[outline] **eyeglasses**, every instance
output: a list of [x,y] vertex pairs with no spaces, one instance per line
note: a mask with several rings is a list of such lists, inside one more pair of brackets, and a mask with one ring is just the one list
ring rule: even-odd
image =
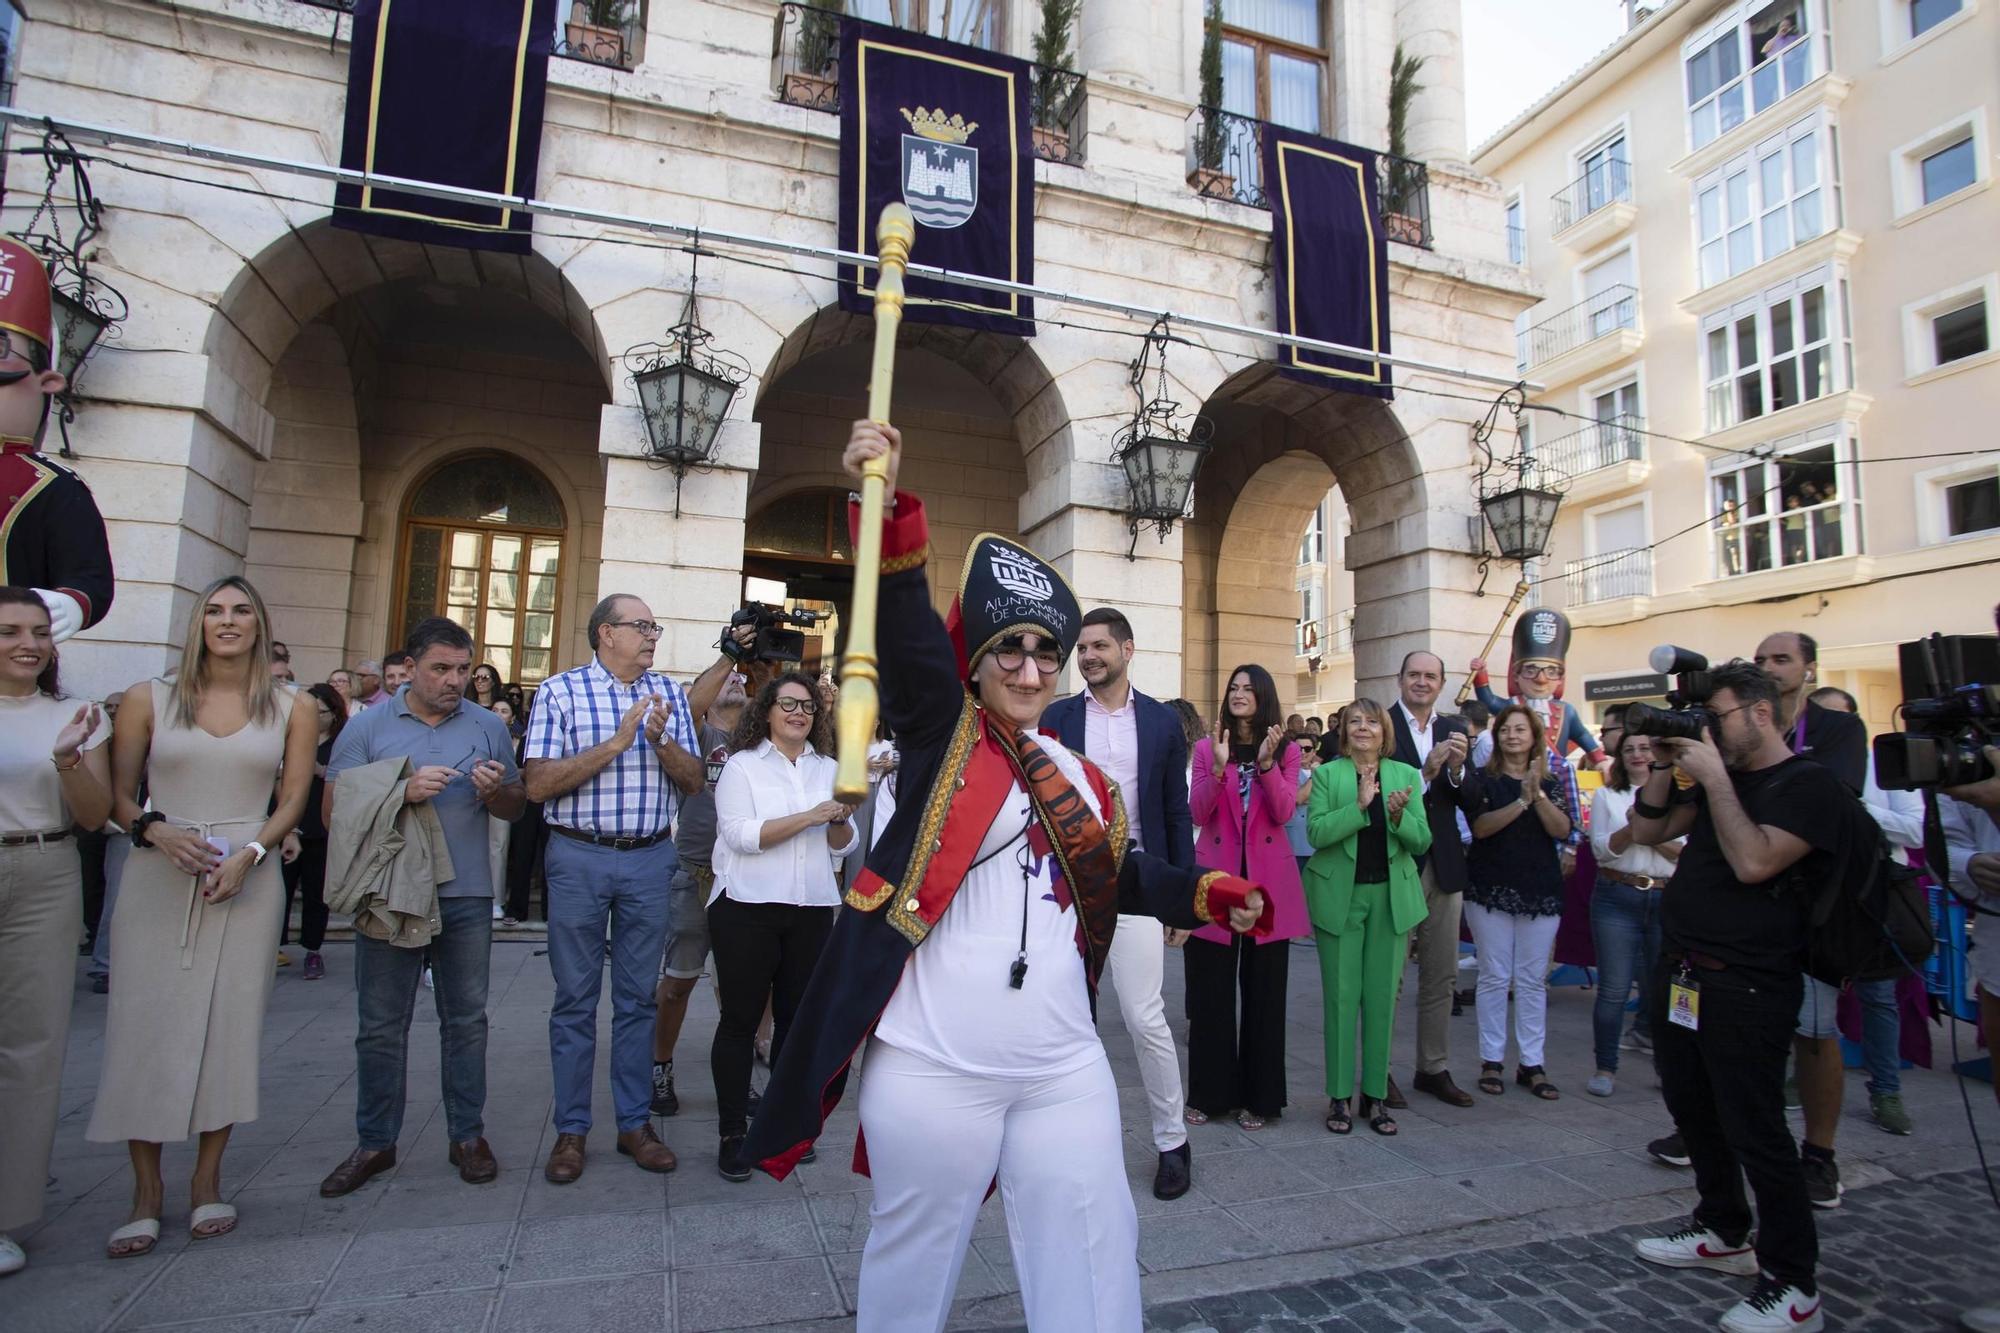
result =
[[618,621],[606,622],[613,626],[631,628],[644,638],[659,638],[663,632],[663,627],[656,622],[648,620],[635,620],[631,621]]
[[1025,661],[1032,657],[1037,670],[1043,676],[1054,675],[1060,670],[1062,659],[1059,653],[1051,649],[1036,650],[1031,654],[1019,645],[1008,646],[1004,645],[993,649],[991,655],[1002,671],[1011,675],[1020,671]]
[[12,335],[0,330],[0,361],[4,361],[18,355],[23,359],[32,362],[33,355],[27,343],[17,345]]
[[792,714],[802,711],[808,715],[813,715],[818,712],[819,706],[816,700],[791,696],[780,696],[775,699],[776,706],[785,713]]
[[1520,668],[1520,674],[1532,679],[1543,679],[1547,678],[1560,679],[1564,677],[1565,672],[1563,667],[1559,666],[1528,665]]

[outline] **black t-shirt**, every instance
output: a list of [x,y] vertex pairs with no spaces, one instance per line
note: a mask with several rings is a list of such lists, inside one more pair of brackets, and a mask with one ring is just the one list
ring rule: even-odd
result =
[[1824,765],[1796,756],[1767,769],[1732,775],[1735,792],[1753,824],[1773,826],[1806,841],[1814,850],[1774,880],[1749,886],[1738,881],[1721,848],[1704,788],[1695,790],[1696,818],[1662,902],[1663,953],[1669,956],[1691,949],[1741,970],[1748,979],[1794,985],[1804,957],[1808,900],[1801,886],[1823,884],[1844,825],[1836,813],[1853,802],[1839,778]]
[[1862,794],[1867,766],[1868,740],[1865,725],[1857,715],[1824,708],[1808,699],[1801,714],[1803,722],[1785,730],[1785,735],[1794,752],[1831,770],[1855,796]]
[[1387,882],[1388,878],[1387,814],[1385,797],[1379,786],[1367,810],[1368,822],[1357,835],[1354,882],[1358,884]]

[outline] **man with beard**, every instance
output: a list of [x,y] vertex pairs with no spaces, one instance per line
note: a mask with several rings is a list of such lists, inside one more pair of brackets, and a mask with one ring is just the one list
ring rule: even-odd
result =
[[442,825],[454,876],[438,884],[438,924],[427,951],[355,933],[355,980],[358,1006],[356,1106],[357,1148],[321,1182],[322,1197],[342,1197],[394,1164],[406,1099],[406,1055],[413,1000],[428,951],[440,1018],[442,1096],[447,1122],[449,1160],[468,1184],[495,1180],[499,1167],[482,1133],[486,1078],[487,1003],[492,923],[488,838],[489,816],[512,822],[525,808],[525,794],[507,727],[494,713],[465,701],[473,646],[470,634],[449,619],[434,617],[418,622],[408,639],[415,672],[407,688],[345,724],[327,765],[322,816],[331,828],[339,774],[384,760],[404,760],[412,770],[402,797],[407,804],[429,803]]
[[[1082,617],[1076,663],[1088,689],[1048,707],[1039,724],[1072,751],[1090,757],[1115,783],[1133,818],[1132,844],[1187,870],[1195,865],[1187,786],[1188,746],[1179,721],[1165,705],[1133,689],[1127,676],[1136,645],[1128,618],[1114,608],[1100,607]],[[1122,914],[1106,966],[1118,994],[1121,1016],[1134,1047],[1152,1113],[1154,1142],[1159,1158],[1153,1190],[1156,1198],[1169,1200],[1184,1196],[1192,1182],[1180,1065],[1162,1003],[1163,945],[1179,947],[1188,933],[1161,926],[1155,918]]]

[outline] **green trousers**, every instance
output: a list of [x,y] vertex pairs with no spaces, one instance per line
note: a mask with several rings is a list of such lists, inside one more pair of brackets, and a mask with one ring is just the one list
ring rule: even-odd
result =
[[1361,1026],[1361,1094],[1378,1099],[1386,1097],[1393,1019],[1408,937],[1392,928],[1387,883],[1355,884],[1348,921],[1341,935],[1315,930],[1325,1008],[1326,1091],[1330,1098],[1345,1099],[1354,1095],[1357,1018]]

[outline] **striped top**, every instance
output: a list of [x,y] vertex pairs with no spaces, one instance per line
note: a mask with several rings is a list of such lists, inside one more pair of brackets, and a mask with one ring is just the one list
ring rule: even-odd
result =
[[[645,672],[629,685],[620,682],[594,657],[585,664],[544,680],[537,689],[525,743],[524,761],[570,757],[613,738],[625,713],[644,695],[659,694],[672,711],[664,735],[692,754],[698,745],[690,720],[690,706],[682,688],[658,672]],[[573,790],[545,803],[544,814],[549,823],[605,836],[646,837],[666,831],[678,806],[678,792],[647,743],[643,726],[630,747],[605,769]]]

